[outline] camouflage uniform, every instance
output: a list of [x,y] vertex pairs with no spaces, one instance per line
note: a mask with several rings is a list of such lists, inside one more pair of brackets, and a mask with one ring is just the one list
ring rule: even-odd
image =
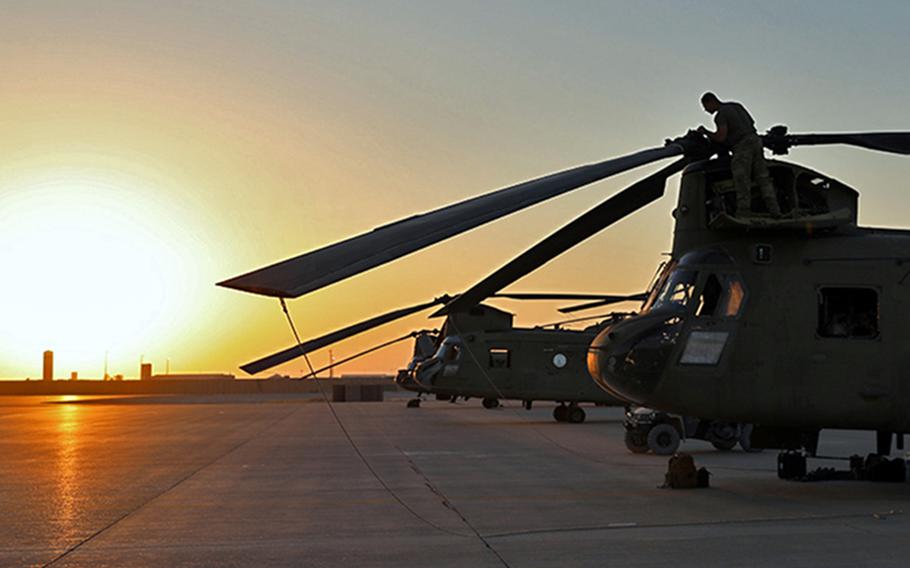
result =
[[716,112],[715,122],[718,127],[724,126],[728,129],[725,145],[732,150],[731,169],[737,197],[737,216],[747,215],[751,209],[751,185],[753,180],[757,181],[768,211],[774,216],[780,216],[780,210],[775,191],[770,179],[764,158],[762,144],[754,126],[754,121],[749,113],[741,104],[734,102],[724,102]]
[[775,191],[770,179],[767,166],[765,162],[761,140],[757,135],[753,134],[744,138],[732,147],[731,165],[732,175],[736,191],[737,215],[742,215],[751,211],[751,180],[757,180],[764,201],[769,212],[774,216],[780,216],[780,210]]

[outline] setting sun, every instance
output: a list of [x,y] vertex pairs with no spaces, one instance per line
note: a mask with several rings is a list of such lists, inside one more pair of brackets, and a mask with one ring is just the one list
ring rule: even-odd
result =
[[22,363],[21,357],[33,358],[44,349],[54,348],[63,367],[58,374],[71,368],[99,372],[107,350],[114,356],[136,358],[159,340],[177,314],[184,314],[190,306],[185,290],[192,287],[192,262],[173,230],[175,223],[167,219],[168,210],[152,198],[152,188],[142,187],[137,180],[94,178],[74,172],[63,172],[37,179],[5,182],[17,185],[0,193],[0,228],[5,246],[0,252],[0,263],[15,270],[5,276],[4,315],[0,330],[4,363]]

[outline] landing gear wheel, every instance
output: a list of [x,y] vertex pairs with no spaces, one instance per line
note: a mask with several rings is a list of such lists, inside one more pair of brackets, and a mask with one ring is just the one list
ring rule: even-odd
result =
[[492,409],[500,407],[500,402],[495,398],[484,398],[482,401],[482,406],[487,409]]
[[671,455],[675,453],[680,444],[681,438],[679,433],[675,427],[670,424],[664,423],[652,427],[647,436],[647,444],[649,449],[657,455]]
[[637,431],[627,431],[625,433],[625,443],[628,450],[636,454],[642,454],[647,453],[649,449],[646,435]]
[[523,400],[522,404],[525,410],[530,410],[532,409],[533,401],[531,400]]
[[567,416],[568,408],[564,405],[560,404],[554,408],[553,415],[554,419],[558,422],[564,422],[567,420]]
[[420,406],[421,400],[419,399],[412,399],[407,401],[406,407],[409,408],[419,408]]
[[571,405],[567,407],[566,416],[567,422],[572,423],[583,423],[586,416],[585,411],[581,408],[575,405]]

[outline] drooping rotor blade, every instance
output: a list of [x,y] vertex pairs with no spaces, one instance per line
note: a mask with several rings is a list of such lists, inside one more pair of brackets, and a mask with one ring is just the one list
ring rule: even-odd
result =
[[566,320],[562,320],[545,324],[537,327],[545,327],[558,326],[566,324],[582,322],[586,321],[603,319],[603,320],[616,318],[634,314],[634,312],[609,312],[611,313],[588,316]]
[[469,199],[426,213],[416,215],[375,229],[366,233],[218,283],[221,286],[268,296],[294,298],[378,266],[517,211],[581,187],[640,166],[684,153],[685,139],[676,139],[662,147],[643,150],[624,156],[559,172]]
[[775,154],[787,154],[789,149],[794,146],[843,144],[856,146],[872,150],[910,155],[910,132],[839,133],[803,134],[787,134],[786,126],[776,126],[763,136],[763,143]]
[[412,332],[395,339],[379,344],[368,349],[342,359],[334,362],[331,364],[315,370],[308,374],[313,377],[315,378],[318,374],[326,371],[376,351],[413,337],[417,336],[419,332]]
[[369,319],[306,342],[296,345],[241,366],[240,368],[250,374],[255,374],[292,360],[296,358],[379,326],[424,310],[436,305],[445,303],[449,297],[444,296],[429,302],[396,310]]
[[447,304],[433,315],[441,315],[466,310],[541,266],[567,250],[661,197],[664,193],[667,178],[684,168],[689,159],[683,158],[628,187],[558,230],[499,269]]
[[518,293],[504,292],[491,295],[491,297],[518,300],[610,300],[614,298],[627,298],[634,299],[634,296],[621,296],[602,294],[568,293]]
[[624,296],[615,296],[595,301],[566,307],[558,309],[559,312],[564,313],[571,313],[604,306],[616,303],[628,301],[643,301],[648,297],[648,293],[637,294]]

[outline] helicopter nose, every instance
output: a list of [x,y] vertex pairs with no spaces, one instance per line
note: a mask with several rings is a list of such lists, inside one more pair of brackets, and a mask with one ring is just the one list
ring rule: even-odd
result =
[[589,348],[587,361],[590,374],[601,388],[613,395],[640,405],[647,405],[659,383],[681,329],[682,321],[679,317],[654,314],[629,318],[602,330],[595,338]]

